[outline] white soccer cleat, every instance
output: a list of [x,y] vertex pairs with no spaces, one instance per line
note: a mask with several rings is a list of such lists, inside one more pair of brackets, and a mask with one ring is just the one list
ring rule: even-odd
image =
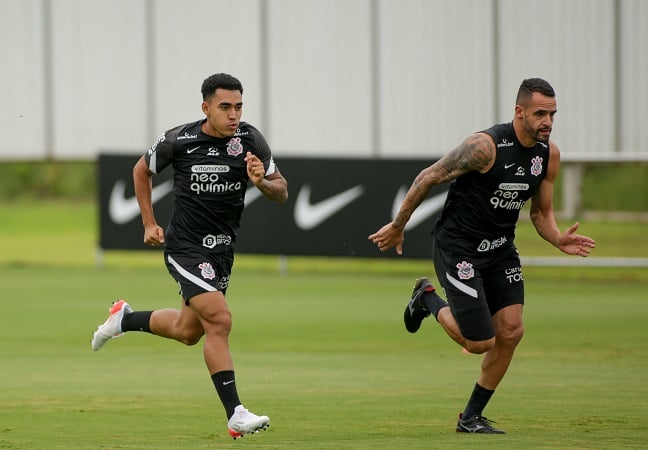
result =
[[92,350],[97,351],[103,347],[111,338],[117,338],[123,335],[123,332],[121,328],[121,322],[125,313],[131,313],[133,310],[125,300],[120,300],[113,303],[113,306],[109,310],[110,314],[107,320],[103,324],[99,325],[98,329],[94,332],[92,340]]
[[244,408],[241,404],[235,408],[235,412],[228,421],[228,432],[233,439],[236,439],[250,433],[256,433],[261,430],[264,430],[268,428],[270,419],[266,416],[258,416]]

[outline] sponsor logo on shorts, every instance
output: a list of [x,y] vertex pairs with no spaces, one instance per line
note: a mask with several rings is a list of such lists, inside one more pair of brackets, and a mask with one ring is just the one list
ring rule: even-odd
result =
[[474,276],[474,270],[472,264],[466,261],[459,262],[456,266],[458,270],[458,275],[459,279],[463,280],[467,280],[473,278]]
[[503,236],[493,240],[484,239],[479,245],[477,249],[478,252],[486,252],[500,247],[507,242],[507,237]]
[[215,278],[216,276],[215,272],[213,268],[209,262],[204,262],[198,265],[201,270],[201,275],[203,278],[211,280]]
[[232,237],[228,235],[220,234],[215,236],[211,234],[209,234],[203,237],[202,245],[207,248],[213,249],[216,245],[230,245],[232,241]]
[[505,269],[505,275],[507,279],[510,284],[517,282],[523,281],[522,268],[519,266],[516,267]]
[[228,288],[229,282],[229,276],[226,276],[219,279],[219,288],[223,291],[224,291]]

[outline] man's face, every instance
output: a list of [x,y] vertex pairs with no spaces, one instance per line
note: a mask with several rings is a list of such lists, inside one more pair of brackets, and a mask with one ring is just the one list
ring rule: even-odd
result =
[[547,143],[549,142],[551,132],[554,119],[557,109],[555,97],[549,97],[534,91],[528,104],[523,106],[516,104],[516,112],[522,121],[523,128],[528,137],[540,142]]
[[226,137],[233,136],[238,128],[241,119],[243,102],[241,92],[237,90],[227,90],[218,88],[215,92],[207,101],[203,101],[202,105],[202,109],[207,118],[203,131],[212,136],[217,137]]

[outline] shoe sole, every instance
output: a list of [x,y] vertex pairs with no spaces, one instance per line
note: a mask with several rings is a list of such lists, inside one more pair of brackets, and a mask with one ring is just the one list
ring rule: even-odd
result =
[[270,425],[271,424],[267,423],[257,428],[256,430],[248,432],[238,432],[234,430],[228,428],[228,432],[231,437],[235,440],[239,438],[241,438],[248,434],[255,434],[261,431],[264,431],[268,429]]

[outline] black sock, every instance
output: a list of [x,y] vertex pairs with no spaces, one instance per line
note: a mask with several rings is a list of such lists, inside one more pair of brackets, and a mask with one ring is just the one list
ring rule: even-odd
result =
[[433,287],[432,290],[427,290],[423,293],[421,297],[425,305],[436,319],[439,312],[441,308],[448,306],[448,303],[441,298],[436,292],[436,291]]
[[215,373],[211,377],[220,399],[225,409],[228,419],[233,415],[236,407],[241,404],[238,395],[236,387],[234,371],[232,369]]
[[474,389],[462,416],[463,419],[468,419],[474,416],[481,416],[484,409],[495,391],[487,389],[483,387],[476,383]]
[[129,314],[125,314],[122,319],[121,325],[122,331],[126,332],[129,331],[141,331],[151,333],[150,328],[150,318],[153,311],[137,311]]

